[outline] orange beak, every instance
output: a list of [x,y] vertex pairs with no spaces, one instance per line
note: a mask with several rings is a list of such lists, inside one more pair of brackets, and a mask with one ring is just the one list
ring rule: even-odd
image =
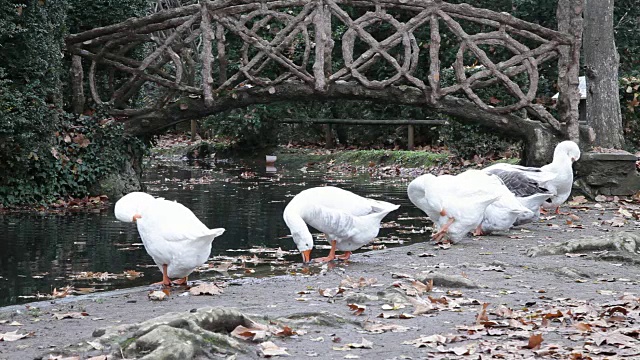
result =
[[301,251],[301,254],[303,259],[303,263],[307,263],[310,262],[311,258],[311,251],[313,250],[307,250],[305,251]]
[[139,214],[135,214],[132,219],[133,222],[135,223],[137,220],[138,219],[143,217]]

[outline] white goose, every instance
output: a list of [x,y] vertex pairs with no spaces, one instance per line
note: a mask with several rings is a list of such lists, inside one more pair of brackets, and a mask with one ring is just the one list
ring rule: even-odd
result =
[[186,284],[188,275],[197,267],[206,262],[210,254],[213,239],[224,233],[224,228],[208,229],[188,208],[177,202],[154,197],[149,194],[141,192],[133,192],[126,195],[116,202],[114,213],[117,219],[124,222],[135,222],[147,253],[151,256],[162,272],[163,276],[162,285],[171,286],[171,278],[179,278],[173,284]]
[[510,229],[518,219],[522,219],[526,221],[534,217],[534,213],[522,204],[516,196],[504,185],[502,191],[503,195],[498,200],[490,204],[485,210],[483,219],[481,225],[474,231],[474,235],[480,235],[494,232],[495,231],[502,231]]
[[[400,206],[386,202],[365,198],[348,191],[335,187],[327,186],[307,189],[296,195],[285,208],[283,218],[290,230],[294,242],[301,253],[304,262],[309,262],[311,258],[311,253],[314,243],[308,225],[324,233],[332,245],[329,256],[316,259],[317,262],[326,262],[337,258],[345,260],[350,257],[351,252],[371,242],[378,234],[381,220],[390,212],[396,210]],[[335,255],[336,250],[344,251],[345,255],[339,256]]]
[[[566,201],[570,194],[573,182],[573,175],[572,164],[579,159],[581,154],[578,145],[572,141],[563,141],[556,146],[552,162],[539,168],[521,166],[503,163],[496,164],[482,170],[487,173],[494,173],[499,170],[509,172],[517,172],[522,174],[553,194],[549,199],[542,204],[545,209],[555,208],[556,213],[558,214],[560,205]],[[514,193],[519,190],[517,188],[510,188]]]
[[471,231],[478,228],[483,219],[486,208],[492,203],[498,200],[504,193],[504,186],[498,178],[484,173],[478,170],[469,170],[456,176],[449,175],[435,176],[431,174],[423,175],[413,180],[409,185],[407,191],[410,200],[419,208],[424,211],[439,229],[432,237],[435,240],[440,240],[447,234],[451,240],[458,241]]

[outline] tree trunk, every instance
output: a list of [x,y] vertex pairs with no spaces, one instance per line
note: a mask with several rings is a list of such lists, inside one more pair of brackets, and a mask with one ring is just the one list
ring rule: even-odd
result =
[[579,143],[579,127],[578,120],[579,116],[578,111],[580,96],[578,88],[579,82],[580,50],[583,28],[583,23],[582,16],[585,0],[558,0],[557,14],[558,30],[562,32],[571,34],[574,38],[573,44],[569,46],[565,45],[559,46],[558,79],[559,96],[557,105],[559,120],[565,123],[566,127],[566,136],[571,140]]
[[82,114],[84,110],[85,102],[83,83],[84,75],[83,76],[82,58],[78,55],[72,55],[72,69],[71,74],[72,78],[71,80],[73,96],[72,98],[73,106],[73,112],[76,114]]
[[583,44],[587,85],[586,113],[588,123],[594,128],[596,135],[594,145],[606,148],[622,148],[624,143],[621,112],[619,98],[618,72],[619,58],[615,44],[613,22],[614,0],[587,0],[584,15],[584,31]]

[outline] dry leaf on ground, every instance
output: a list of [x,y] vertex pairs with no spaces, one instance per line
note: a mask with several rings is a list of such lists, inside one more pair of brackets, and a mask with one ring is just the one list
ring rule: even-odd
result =
[[89,315],[87,312],[71,312],[67,313],[53,313],[52,316],[58,320],[67,319],[81,319]]
[[362,341],[359,343],[349,343],[345,345],[346,347],[353,348],[360,348],[371,349],[373,346],[373,342],[370,341],[363,338],[362,337]]
[[34,336],[34,332],[31,332],[22,334],[18,334],[18,330],[13,331],[5,333],[0,333],[0,341],[5,341],[10,342],[14,341],[28,337]]
[[155,290],[156,291],[152,291],[148,294],[148,298],[151,300],[156,301],[160,301],[164,300],[167,296],[167,295],[168,294],[163,291]]
[[189,293],[192,295],[196,296],[201,295],[219,295],[223,293],[224,292],[222,288],[221,288],[215,284],[211,283],[204,283],[193,287],[189,289]]
[[361,315],[366,309],[366,307],[367,306],[354,303],[350,303],[352,304],[347,304],[351,310],[352,310],[354,315]]
[[346,278],[341,281],[339,287],[342,288],[355,288],[353,289],[369,286],[374,284],[377,283],[377,279],[373,278],[367,279],[363,277],[361,277],[357,280],[352,278],[347,275]]
[[385,324],[377,323],[373,324],[371,323],[367,323],[363,326],[365,330],[375,334],[383,333],[388,331],[393,332],[405,332],[409,330],[409,327],[407,327],[395,324]]
[[239,325],[230,333],[233,336],[246,340],[250,340],[254,341],[266,339],[269,333],[267,327],[256,323],[254,326],[256,327],[249,328]]
[[404,341],[403,344],[413,345],[417,347],[431,346],[433,344],[444,344],[447,342],[447,338],[445,336],[437,334],[427,336],[422,336],[417,339],[408,341]]
[[266,341],[268,342],[264,342],[259,345],[259,352],[258,352],[261,357],[282,356],[288,356],[290,355],[286,352],[286,348],[277,346],[277,345],[270,341]]
[[543,341],[542,334],[538,333],[539,334],[535,334],[531,335],[525,348],[532,349],[536,349],[540,347],[540,346]]

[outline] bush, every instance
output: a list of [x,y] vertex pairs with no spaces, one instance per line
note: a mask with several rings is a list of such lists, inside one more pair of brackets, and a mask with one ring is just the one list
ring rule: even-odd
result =
[[623,123],[624,135],[627,149],[633,152],[640,151],[640,77],[629,76],[620,78],[620,98]]
[[50,143],[31,149],[26,158],[21,161],[20,176],[12,176],[4,179],[0,186],[0,204],[11,205],[40,203],[44,204],[52,202],[62,197],[80,197],[99,194],[90,194],[90,189],[103,178],[108,175],[122,170],[126,161],[145,148],[140,140],[125,135],[123,127],[110,119],[99,120],[95,117],[80,116],[79,118],[72,117],[64,118],[56,128]]
[[479,125],[463,124],[453,121],[449,121],[449,125],[442,126],[440,130],[441,142],[448,147],[451,152],[457,156],[467,159],[473,158],[476,155],[482,157],[488,157],[492,158],[507,151],[512,151],[518,147],[519,143],[517,140],[509,139],[496,135],[495,131],[486,128]]

